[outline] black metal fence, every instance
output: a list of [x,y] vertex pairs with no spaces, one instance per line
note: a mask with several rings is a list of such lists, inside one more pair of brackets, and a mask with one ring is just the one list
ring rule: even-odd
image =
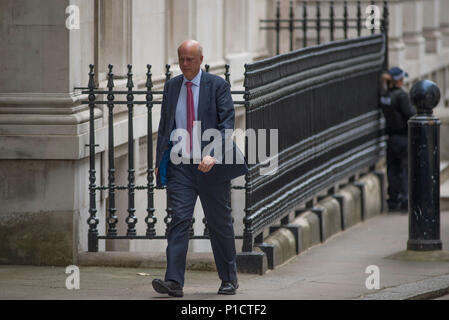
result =
[[[113,65],[108,66],[109,71],[107,75],[107,88],[101,89],[96,87],[94,65],[90,65],[88,88],[74,88],[77,89],[88,89],[81,92],[88,95],[88,101],[82,101],[89,104],[90,116],[89,144],[85,146],[89,148],[89,217],[87,221],[89,227],[88,236],[88,251],[93,252],[98,251],[98,239],[166,239],[172,213],[167,196],[166,215],[163,221],[166,226],[164,235],[157,235],[155,226],[157,222],[154,203],[154,191],[156,187],[154,183],[153,153],[152,126],[152,109],[154,105],[161,104],[161,100],[154,99],[154,95],[162,95],[163,91],[153,90],[151,65],[147,65],[145,90],[134,90],[132,66],[128,65],[126,90],[114,90],[114,82]],[[128,185],[115,185],[114,124],[114,107],[118,105],[126,105],[128,113]],[[98,145],[95,141],[95,123],[94,110],[97,105],[108,105],[108,186],[96,186],[95,157],[95,149]],[[146,107],[147,111],[147,185],[135,185],[134,150],[134,106],[142,105]],[[115,197],[116,191],[128,191],[128,215],[125,220],[127,227],[126,235],[118,235],[117,226],[118,221]],[[139,190],[147,190],[147,215],[144,220],[147,227],[144,235],[138,235],[136,229],[137,221],[135,203],[135,193]],[[96,205],[96,193],[100,190],[107,190],[109,199],[106,235],[100,235],[97,227],[99,222]],[[204,230],[203,235],[195,235],[193,228],[196,218],[192,218],[190,233],[190,239],[209,239],[209,233],[206,220],[203,218]],[[229,65],[225,65],[224,79],[230,84]],[[165,82],[171,79],[170,65],[166,65]],[[126,95],[126,101],[115,100],[115,95]],[[106,95],[107,101],[98,100],[96,95]],[[145,96],[145,101],[134,99],[139,95]],[[233,94],[243,94],[243,91],[232,91]],[[205,71],[209,73],[209,65],[205,64]],[[234,101],[234,104],[244,104],[244,101]],[[233,186],[234,189],[243,189],[243,186]],[[235,238],[242,238],[240,235]]]
[[[260,29],[265,30],[275,30],[275,51],[277,56],[280,52],[281,30],[288,30],[289,50],[292,51],[295,49],[295,30],[298,30],[302,38],[302,47],[306,47],[309,45],[308,32],[312,29],[315,33],[315,37],[316,44],[320,44],[323,33],[328,32],[329,40],[334,41],[338,30],[343,31],[343,39],[348,39],[348,30],[357,30],[357,37],[361,37],[363,29],[368,25],[370,34],[381,33],[388,34],[388,20],[389,16],[388,5],[388,1],[350,1],[350,5],[355,6],[356,12],[354,17],[350,17],[348,6],[348,1],[330,1],[326,0],[312,1],[305,1],[289,2],[288,18],[281,17],[281,1],[276,1],[276,10],[274,19],[264,19],[260,20]],[[336,6],[343,6],[341,16],[336,16]],[[328,17],[322,16],[322,10],[325,5],[328,9]],[[301,11],[300,16],[296,18],[295,13],[297,8]],[[309,15],[310,8],[314,8],[314,16]],[[365,17],[367,7],[370,13]],[[388,49],[384,52],[387,55]],[[382,6],[382,15],[380,12]],[[388,55],[385,60],[388,61]]]
[[[372,166],[384,155],[385,141],[383,134],[383,119],[378,106],[378,81],[384,59],[385,43],[382,34],[355,39],[340,41],[302,49],[245,65],[244,91],[232,91],[233,94],[243,94],[245,101],[234,101],[245,106],[246,129],[278,129],[277,171],[275,175],[261,174],[262,162],[249,163],[249,171],[245,178],[245,185],[233,187],[245,190],[245,209],[242,252],[251,252],[255,243],[263,242],[263,230],[280,220],[285,221],[290,209],[315,197],[319,192],[352,175],[358,170]],[[92,252],[98,251],[98,239],[165,239],[172,213],[168,202],[164,221],[166,228],[165,234],[157,235],[155,227],[157,222],[154,205],[153,148],[152,107],[162,101],[154,99],[154,95],[162,95],[162,91],[153,90],[151,66],[147,65],[145,90],[134,90],[132,67],[128,66],[126,90],[114,90],[114,76],[110,64],[106,89],[96,88],[94,66],[90,64],[89,85],[82,93],[88,94],[90,115],[89,152],[90,156],[89,185],[90,199],[88,225],[88,250]],[[118,105],[126,105],[128,114],[128,185],[115,185],[114,144],[114,107]],[[97,105],[108,105],[108,185],[96,186],[94,111]],[[134,108],[140,104],[147,109],[147,185],[135,185],[133,120]],[[138,235],[136,231],[137,218],[134,197],[137,190],[147,190],[146,231],[144,235]],[[125,220],[127,227],[126,235],[119,235],[117,231],[118,219],[116,213],[115,192],[128,191],[128,215]],[[96,201],[97,190],[107,190],[109,199],[106,221],[107,234],[99,234]],[[207,222],[203,220],[205,228],[202,235],[194,235],[192,220],[191,239],[208,239]],[[126,95],[126,101],[115,100],[115,95]],[[170,67],[166,65],[166,82],[171,76]],[[226,66],[225,78],[229,83],[229,66]],[[106,95],[107,101],[97,99],[97,95]],[[249,142],[245,142],[245,152],[248,158]],[[135,99],[136,94],[144,96],[144,101]]]
[[382,34],[355,39],[340,41],[298,50],[247,65],[245,74],[246,128],[259,129],[278,128],[278,165],[276,175],[260,175],[261,163],[250,164],[245,186],[246,193],[243,252],[251,252],[254,244],[262,242],[264,229],[287,216],[293,208],[314,198],[319,192],[331,187],[339,181],[352,175],[358,170],[371,167],[385,155],[385,138],[383,134],[384,121],[378,106],[378,82],[384,58],[385,43]]

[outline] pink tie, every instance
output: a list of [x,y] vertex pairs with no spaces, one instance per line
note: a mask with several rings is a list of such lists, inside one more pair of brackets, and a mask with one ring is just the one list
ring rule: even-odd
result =
[[187,153],[190,154],[190,150],[192,149],[192,135],[193,123],[195,119],[194,102],[192,90],[192,82],[186,82],[185,84],[187,88],[187,130],[189,134],[190,140],[187,144]]

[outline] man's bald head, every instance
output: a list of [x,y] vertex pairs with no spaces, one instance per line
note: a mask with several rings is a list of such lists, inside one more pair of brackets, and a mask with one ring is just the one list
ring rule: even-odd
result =
[[184,75],[188,80],[192,80],[198,73],[202,62],[203,61],[202,48],[199,42],[195,40],[184,40],[178,48],[178,53],[179,65],[181,70]]
[[199,54],[201,57],[203,54],[203,49],[199,42],[191,39],[192,40],[186,40],[181,43],[178,48],[178,56],[180,52],[180,51],[189,50],[196,50]]

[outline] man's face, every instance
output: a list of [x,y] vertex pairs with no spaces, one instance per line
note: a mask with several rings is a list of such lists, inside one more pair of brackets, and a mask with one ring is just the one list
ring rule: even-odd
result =
[[184,75],[188,80],[192,80],[196,76],[200,69],[203,60],[203,56],[201,55],[199,50],[197,46],[183,46],[178,50],[178,54],[179,64],[181,70]]
[[395,81],[395,83],[394,83],[396,87],[401,88],[403,86],[404,82],[404,78],[400,78],[402,79]]

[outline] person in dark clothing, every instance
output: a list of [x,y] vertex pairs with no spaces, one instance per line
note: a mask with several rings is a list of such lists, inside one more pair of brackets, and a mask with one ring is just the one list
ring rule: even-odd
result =
[[394,67],[382,75],[383,86],[381,94],[380,103],[386,122],[386,133],[388,134],[387,151],[388,201],[389,211],[399,211],[404,212],[408,211],[408,131],[407,122],[409,118],[416,114],[416,110],[410,102],[408,93],[403,89],[404,79],[408,74],[398,67]]

